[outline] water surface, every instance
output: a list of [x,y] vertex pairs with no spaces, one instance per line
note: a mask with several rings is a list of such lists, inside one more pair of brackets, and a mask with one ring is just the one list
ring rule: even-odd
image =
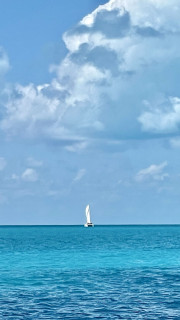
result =
[[176,319],[180,320],[180,226],[96,226],[92,228],[85,228],[81,226],[70,226],[66,227],[52,226],[36,227],[0,227],[0,319],[6,320],[47,319],[135,319]]

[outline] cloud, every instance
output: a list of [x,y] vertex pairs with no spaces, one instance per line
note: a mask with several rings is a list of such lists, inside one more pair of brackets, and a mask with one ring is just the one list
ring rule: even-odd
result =
[[172,97],[159,106],[155,107],[150,106],[150,110],[142,113],[138,120],[142,125],[143,132],[144,131],[156,133],[176,133],[179,131],[180,127],[180,98],[176,97]]
[[141,182],[145,181],[150,179],[155,180],[163,181],[165,178],[169,176],[168,173],[163,172],[164,168],[167,166],[167,162],[164,162],[158,165],[153,164],[151,165],[147,168],[140,170],[137,174],[135,178],[136,181]]
[[4,170],[4,167],[5,169],[7,162],[6,164],[6,160],[2,157],[0,157],[0,171]]
[[[64,59],[57,65],[50,65],[50,71],[54,77],[50,83],[37,86],[33,83],[26,86],[15,84],[12,90],[8,91],[7,100],[4,105],[3,118],[0,124],[2,130],[10,137],[18,135],[24,138],[59,141],[70,151],[75,150],[82,142],[88,145],[89,140],[98,139],[144,139],[146,131],[146,138],[154,135],[175,134],[179,131],[179,104],[178,99],[180,76],[179,72],[180,50],[179,36],[180,32],[180,5],[179,0],[174,0],[170,2],[166,0],[111,0],[82,19],[79,24],[62,36],[68,52]],[[156,102],[160,95],[169,103],[158,106]],[[148,111],[144,104],[145,99],[152,106]]]
[[22,177],[22,180],[29,182],[36,182],[38,179],[38,175],[36,171],[34,170],[36,169],[28,168],[22,173],[21,179]]
[[0,77],[7,73],[7,71],[8,71],[10,67],[9,60],[7,55],[2,47],[0,47]]
[[[11,176],[11,179],[17,182],[23,181],[30,182],[34,182],[38,181],[38,176],[37,171],[33,168],[27,168],[22,174],[18,175],[15,173],[14,172]],[[37,165],[36,166],[37,168]]]
[[78,171],[73,181],[73,183],[75,183],[79,181],[83,178],[86,173],[86,170],[85,169],[82,169],[78,170]]
[[82,142],[72,144],[74,145],[69,145],[65,147],[66,150],[70,152],[78,152],[84,149],[89,145],[86,141],[82,141]]

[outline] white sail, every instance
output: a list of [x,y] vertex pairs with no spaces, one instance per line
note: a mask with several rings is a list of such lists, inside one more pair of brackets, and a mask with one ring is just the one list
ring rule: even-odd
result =
[[87,205],[85,210],[86,218],[87,221],[85,225],[83,226],[88,227],[94,227],[94,225],[91,221],[90,214],[90,207],[91,206]]
[[91,223],[90,216],[90,207],[88,204],[86,207],[86,211],[85,209],[86,214],[87,224]]

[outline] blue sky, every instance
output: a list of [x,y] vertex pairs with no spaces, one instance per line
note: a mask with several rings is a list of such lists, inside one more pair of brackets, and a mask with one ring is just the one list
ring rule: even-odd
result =
[[178,0],[169,1],[163,0],[112,0],[108,1],[92,0],[59,1],[39,0],[35,2],[19,0],[14,1],[2,0],[0,4],[0,170],[0,224],[83,224],[85,220],[84,209],[88,202],[92,206],[92,222],[99,224],[180,223],[179,207],[180,203],[180,95],[179,91],[180,65],[179,23],[180,5]]

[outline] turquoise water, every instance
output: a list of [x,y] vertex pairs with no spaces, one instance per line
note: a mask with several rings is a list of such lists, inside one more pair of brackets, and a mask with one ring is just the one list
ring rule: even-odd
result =
[[85,228],[81,226],[63,227],[51,226],[47,227],[0,227],[0,319],[6,320],[51,319],[122,319],[126,320],[133,319],[146,319],[150,320],[163,319],[180,319],[180,226],[97,226],[93,228]]

